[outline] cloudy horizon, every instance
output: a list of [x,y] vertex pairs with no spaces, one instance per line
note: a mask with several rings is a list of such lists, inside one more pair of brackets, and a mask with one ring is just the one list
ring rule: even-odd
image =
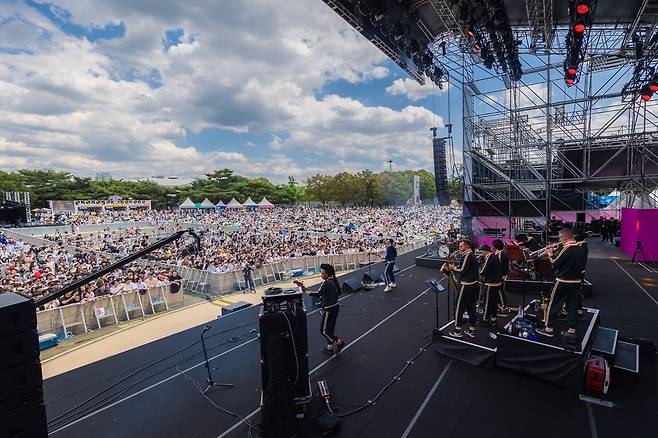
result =
[[446,91],[429,84],[421,87],[319,0],[288,2],[251,1],[182,3],[173,1],[64,1],[40,2],[30,0],[2,2],[0,9],[0,152],[5,158],[1,169],[44,168],[67,171],[85,177],[108,171],[113,177],[132,179],[156,175],[197,177],[214,169],[229,168],[249,177],[264,176],[281,183],[290,175],[300,179],[316,173],[388,169],[388,160],[393,160],[395,169],[432,169],[431,126],[444,126],[439,110],[431,111]]

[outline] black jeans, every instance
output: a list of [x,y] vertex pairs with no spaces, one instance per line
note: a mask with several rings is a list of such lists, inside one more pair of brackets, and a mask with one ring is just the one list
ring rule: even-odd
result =
[[327,340],[328,344],[332,344],[340,339],[334,334],[337,319],[339,311],[339,304],[334,306],[323,310],[323,314],[321,322],[321,332],[324,338]]
[[456,308],[455,323],[455,327],[461,327],[463,320],[463,314],[465,310],[468,312],[469,325],[475,326],[476,322],[476,308],[479,292],[479,283],[475,283],[471,285],[462,285],[459,292]]
[[581,283],[568,283],[556,281],[551,294],[549,302],[549,306],[547,312],[547,318],[545,322],[546,327],[552,327],[562,307],[563,303],[566,303],[568,322],[568,327],[571,329],[576,329],[577,321],[577,310],[581,287]]
[[485,292],[484,315],[484,319],[491,320],[496,319],[498,310],[498,303],[500,296],[500,292],[501,286],[491,286],[485,285]]

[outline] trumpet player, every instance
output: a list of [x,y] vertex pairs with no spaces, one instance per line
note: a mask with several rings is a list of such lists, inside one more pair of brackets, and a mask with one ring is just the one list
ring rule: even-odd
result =
[[553,325],[559,314],[563,303],[566,303],[569,330],[560,332],[565,337],[576,337],[577,311],[582,280],[587,260],[587,250],[582,243],[576,242],[572,229],[566,228],[559,231],[559,240],[562,246],[557,254],[553,246],[547,248],[546,251],[555,274],[556,278],[550,297],[543,328],[538,328],[537,333],[550,337],[554,336]]
[[[461,284],[457,300],[454,329],[448,334],[453,337],[462,337],[464,333],[471,338],[475,337],[476,321],[476,307],[479,289],[478,273],[478,264],[475,256],[472,251],[472,245],[470,241],[464,239],[459,242],[459,250],[462,255],[462,262],[458,268],[454,263],[449,265],[449,269],[460,274]],[[468,322],[469,326],[467,330],[462,330],[463,320],[463,314],[465,310],[468,312]]]
[[498,304],[499,294],[502,283],[501,267],[498,259],[495,255],[491,253],[491,249],[487,244],[480,246],[480,251],[484,258],[480,274],[481,278],[484,283],[484,298],[485,302],[484,307],[484,311],[482,325],[497,325]]

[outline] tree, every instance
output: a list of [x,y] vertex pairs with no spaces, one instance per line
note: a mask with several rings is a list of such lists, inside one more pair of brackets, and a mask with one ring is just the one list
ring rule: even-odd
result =
[[304,188],[300,186],[293,176],[288,176],[288,183],[284,185],[280,185],[279,188],[283,190],[290,201],[288,202],[295,204],[301,200],[304,196]]
[[384,172],[379,174],[379,184],[384,202],[388,204],[403,204],[412,197],[412,179],[403,172]]
[[455,199],[460,202],[463,202],[464,188],[464,181],[463,176],[455,176],[448,181],[448,192],[450,199]]
[[310,177],[306,180],[305,196],[307,201],[321,201],[323,208],[330,199],[330,187],[331,177],[318,174],[317,175]]

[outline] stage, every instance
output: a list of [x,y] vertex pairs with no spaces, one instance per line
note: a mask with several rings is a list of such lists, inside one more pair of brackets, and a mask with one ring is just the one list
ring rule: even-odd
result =
[[[578,393],[506,369],[477,367],[440,355],[429,347],[373,406],[343,420],[339,437],[428,437],[433,436],[506,437],[520,429],[531,431],[533,437],[576,436],[590,437],[654,436],[656,415],[602,407],[579,401]],[[93,400],[87,410],[66,421],[50,424],[52,437],[174,436],[179,437],[246,437],[248,428],[237,419],[215,408],[197,392],[181,371],[202,384],[205,377],[200,344],[195,344],[203,327],[198,327],[44,381],[44,391],[49,422],[114,383],[118,385]],[[314,392],[320,379],[327,380],[335,409],[342,413],[372,398],[431,338],[431,330],[436,327],[434,298],[424,280],[442,277],[436,269],[414,266],[415,257],[424,254],[424,248],[398,258],[397,289],[384,294],[383,287],[342,296],[336,332],[349,343],[338,356],[330,357],[320,352],[323,342],[319,333],[320,314],[307,305],[311,378]],[[620,250],[592,245],[592,255],[588,267],[588,276],[598,288],[595,295],[585,301],[586,306],[600,310],[600,324],[618,329],[620,336],[646,337],[658,342],[658,276],[637,265],[629,266]],[[215,320],[207,343],[217,381],[235,383],[235,389],[213,388],[208,396],[218,405],[247,418],[255,424],[259,423],[260,381],[259,344],[257,334],[258,305]],[[592,395],[628,406],[655,410],[658,405],[658,361],[641,357],[639,378],[615,373],[609,395]],[[439,295],[439,324],[443,326],[452,319],[447,294]],[[363,268],[347,277],[361,279]],[[152,362],[148,369],[137,371]],[[307,436],[320,436],[311,431]]]

